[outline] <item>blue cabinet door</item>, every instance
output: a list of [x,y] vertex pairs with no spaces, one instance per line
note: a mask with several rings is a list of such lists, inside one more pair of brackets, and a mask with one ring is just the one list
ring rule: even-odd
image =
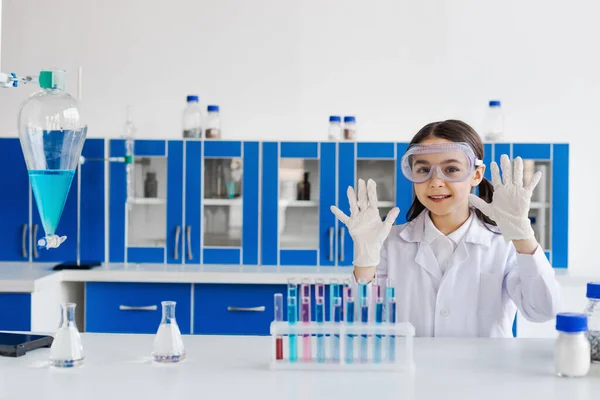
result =
[[[336,155],[334,143],[299,142],[264,142],[263,146],[262,205],[262,265],[301,266],[334,265],[335,240],[333,236],[335,227],[335,218],[329,209],[335,202],[335,179]],[[303,182],[308,177],[309,186]]]
[[15,331],[31,331],[31,293],[0,293],[0,330]]
[[185,140],[185,152],[184,156],[185,162],[185,209],[184,262],[187,264],[199,264],[201,261],[201,254],[200,250],[202,221],[201,206],[202,193],[203,193],[201,182],[202,182],[202,142],[199,140]]
[[[109,261],[113,263],[121,263],[125,261],[125,225],[126,203],[126,166],[124,162],[120,161],[111,161],[109,167],[109,216]],[[121,158],[125,156],[125,141],[120,139],[115,140],[111,140],[109,144],[109,153],[111,158]]]
[[167,172],[167,208],[166,235],[167,239],[166,256],[167,262],[171,264],[181,264],[184,257],[183,248],[184,241],[183,223],[182,219],[183,213],[183,141],[168,141]]
[[[377,183],[378,205],[382,218],[386,216],[388,211],[395,206],[406,208],[410,205],[412,191],[408,181],[402,176],[399,164],[396,160],[396,153],[399,159],[407,148],[399,144],[380,142],[348,142],[339,144],[338,187],[338,206],[346,215],[350,215],[350,207],[347,194],[348,187],[352,186],[356,192],[358,179],[368,180],[372,179]],[[344,266],[352,265],[354,251],[352,239],[346,226],[337,220],[338,227],[336,237],[338,241],[337,265]],[[397,221],[403,222],[403,218],[398,217]]]
[[105,157],[105,139],[86,139],[82,152],[83,157],[90,160],[82,165],[80,169],[81,173],[80,192],[80,221],[79,225],[80,239],[80,259],[86,261],[105,261],[105,163],[102,161]]
[[[203,161],[200,167],[201,189],[193,192],[195,198],[201,192],[202,206],[201,218],[195,218],[193,222],[202,221],[201,236],[202,264],[237,264],[258,265],[258,216],[259,198],[258,194],[259,180],[259,147],[257,142],[224,141],[205,141],[203,145]],[[199,171],[193,159],[185,164],[193,163],[194,175]],[[242,172],[241,177],[237,176],[240,167]]]
[[2,223],[0,227],[0,261],[30,261],[30,233],[29,214],[30,188],[28,174],[19,139],[15,138],[0,138],[0,157],[6,167],[0,170],[0,177],[4,185],[5,195],[0,196],[0,210],[2,210]]

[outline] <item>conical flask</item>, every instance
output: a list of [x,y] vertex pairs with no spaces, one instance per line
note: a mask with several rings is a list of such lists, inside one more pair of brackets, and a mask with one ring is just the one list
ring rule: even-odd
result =
[[75,323],[75,313],[76,303],[66,303],[61,305],[61,321],[60,326],[54,338],[50,351],[50,365],[57,367],[74,367],[83,363],[84,357],[83,348],[80,335]]
[[63,210],[80,158],[88,127],[82,123],[76,99],[64,91],[65,72],[60,70],[40,71],[39,80],[41,90],[34,93],[24,102],[20,110],[18,120],[20,142],[28,170],[33,193],[46,236],[38,241],[38,247],[55,248],[66,240],[66,236],[59,237],[56,232]]
[[176,302],[172,301],[162,301],[162,319],[154,340],[152,356],[154,361],[168,363],[172,363],[180,361],[185,358],[185,351],[181,334],[175,316],[175,310]]

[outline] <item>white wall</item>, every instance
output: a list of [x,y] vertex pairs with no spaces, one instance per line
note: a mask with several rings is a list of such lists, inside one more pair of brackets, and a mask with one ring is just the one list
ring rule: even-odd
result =
[[[595,183],[583,177],[593,177],[592,163],[598,146],[596,112],[600,89],[600,57],[595,50],[600,31],[596,18],[600,11],[600,3],[590,0],[566,2],[542,0],[519,1],[445,0],[252,0],[169,0],[4,0],[2,27],[2,70],[29,74],[44,66],[57,66],[70,70],[69,90],[75,92],[77,66],[84,66],[83,95],[92,137],[119,136],[125,116],[125,105],[131,102],[140,133],[147,137],[180,137],[180,116],[187,93],[199,93],[202,103],[221,104],[226,138],[324,140],[328,114],[357,114],[362,140],[407,140],[427,121],[460,117],[480,129],[488,98],[501,98],[508,117],[506,126],[509,141],[571,142],[570,261],[573,269],[590,266],[595,242],[590,230],[600,219]],[[33,89],[23,88],[0,94],[0,135],[14,135],[18,103]]]

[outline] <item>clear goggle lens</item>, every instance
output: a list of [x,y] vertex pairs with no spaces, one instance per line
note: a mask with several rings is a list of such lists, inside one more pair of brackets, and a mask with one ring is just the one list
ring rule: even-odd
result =
[[476,167],[482,163],[477,159],[469,145],[465,143],[455,143],[447,144],[443,144],[419,145],[411,146],[402,159],[402,169],[403,175],[413,183],[420,183],[430,180],[436,173],[439,178],[452,182],[458,182],[466,180],[474,171]]

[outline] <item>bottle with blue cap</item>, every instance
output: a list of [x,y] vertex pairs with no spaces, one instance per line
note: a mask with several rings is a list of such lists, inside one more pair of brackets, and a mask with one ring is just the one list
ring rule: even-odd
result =
[[489,105],[485,120],[484,134],[484,140],[488,142],[498,142],[505,141],[504,128],[504,116],[500,100],[490,100],[488,104]]
[[600,362],[600,282],[588,282],[586,290],[586,296],[588,300],[588,303],[586,307],[585,312],[588,318],[588,338],[590,342],[591,352],[591,362]]
[[187,105],[183,113],[183,118],[182,122],[183,128],[183,138],[202,138],[202,111],[199,104],[199,99],[197,95],[187,95]]
[[588,322],[587,315],[582,313],[559,313],[556,317],[556,329],[558,332],[558,337],[555,344],[555,371],[557,375],[565,377],[579,377],[584,376],[589,372],[590,366],[590,343],[587,338],[588,326]]
[[328,140],[333,141],[338,141],[341,139],[342,135],[342,130],[341,117],[339,116],[330,116],[329,121]]
[[352,141],[356,140],[356,135],[357,131],[356,126],[356,120],[355,116],[345,116],[344,119],[344,127],[343,131],[344,135],[344,140],[347,140]]
[[206,126],[205,137],[211,139],[221,139],[221,120],[219,110],[219,105],[208,105],[207,110],[207,117]]

